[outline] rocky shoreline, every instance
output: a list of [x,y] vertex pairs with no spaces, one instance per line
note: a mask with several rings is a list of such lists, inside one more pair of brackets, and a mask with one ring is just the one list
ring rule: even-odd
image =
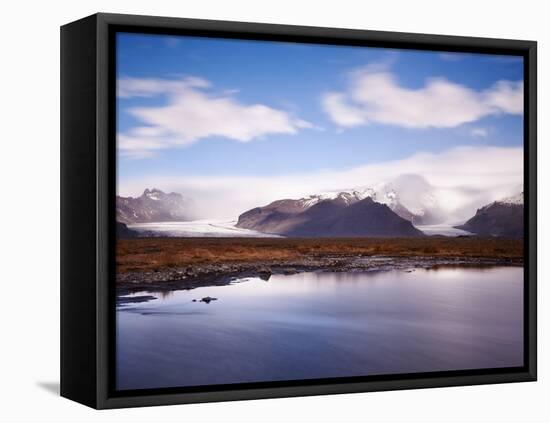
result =
[[190,266],[165,268],[161,270],[141,272],[126,272],[116,274],[117,297],[137,292],[156,292],[176,290],[187,290],[201,287],[226,285],[237,279],[248,277],[257,277],[267,280],[274,274],[292,274],[304,272],[363,272],[396,270],[409,271],[416,269],[431,269],[439,267],[451,267],[455,266],[468,267],[513,266],[523,266],[523,260],[517,259],[488,258],[426,257],[357,256],[356,256],[326,256],[314,257],[286,262],[266,261],[252,262],[195,264]]

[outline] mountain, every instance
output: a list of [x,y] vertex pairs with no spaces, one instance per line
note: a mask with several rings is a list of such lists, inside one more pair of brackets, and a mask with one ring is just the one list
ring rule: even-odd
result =
[[184,221],[192,219],[189,212],[190,204],[189,200],[184,199],[181,194],[175,193],[165,193],[162,191],[154,188],[150,190],[146,188],[141,196],[135,198],[131,197],[116,197],[116,215],[117,221],[127,224],[151,222],[176,221]]
[[523,192],[517,195],[493,202],[477,210],[475,215],[462,225],[455,227],[483,236],[493,236],[511,238],[522,238],[524,235],[524,197]]
[[414,237],[423,236],[423,233],[414,227],[411,222],[399,216],[386,205],[374,201],[371,196],[366,196],[362,193],[355,191],[326,195],[318,195],[296,200],[278,200],[264,207],[254,208],[240,215],[236,226],[241,228],[250,229],[262,232],[287,236],[304,237],[356,237],[360,236],[401,237]]
[[129,229],[125,223],[119,222],[117,220],[116,225],[116,230],[117,238],[119,239],[123,239],[134,238],[138,237],[138,232],[133,230]]
[[[418,225],[427,225],[441,223],[444,219],[444,214],[441,210],[436,200],[435,190],[422,176],[414,174],[404,174],[387,183],[379,184],[372,187],[366,187],[316,194],[297,200],[282,200],[272,203],[272,207],[290,207],[302,210],[312,206],[322,201],[340,198],[349,204],[371,197],[375,202],[387,205],[397,215]],[[280,201],[284,201],[284,205],[280,205]]]
[[415,174],[404,174],[387,183],[374,188],[372,198],[376,201],[388,205],[396,214],[416,225],[428,225],[440,223],[444,221],[445,217],[437,201],[434,187],[422,176]]

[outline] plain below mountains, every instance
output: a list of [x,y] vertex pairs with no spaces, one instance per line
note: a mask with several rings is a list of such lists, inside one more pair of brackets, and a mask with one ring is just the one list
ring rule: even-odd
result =
[[356,192],[341,192],[330,198],[324,198],[320,196],[313,196],[297,200],[288,199],[276,201],[266,206],[252,209],[240,215],[236,227],[291,237],[363,237],[367,236],[388,237],[420,237],[424,235],[421,231],[414,227],[410,220],[401,217],[387,205],[376,202],[369,196],[364,198]]
[[524,235],[524,198],[523,192],[516,196],[507,198],[493,202],[477,210],[475,215],[462,225],[455,227],[481,236],[487,236],[511,238],[522,238]]

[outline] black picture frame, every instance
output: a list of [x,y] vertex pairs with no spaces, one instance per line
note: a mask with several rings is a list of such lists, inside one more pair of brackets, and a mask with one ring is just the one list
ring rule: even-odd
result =
[[[536,259],[537,237],[536,139],[537,89],[537,46],[535,41],[525,41],[343,29],[110,14],[99,13],[68,24],[61,28],[61,395],[94,408],[111,408],[283,397],[512,382],[535,381],[537,376],[537,266]],[[160,389],[117,393],[113,388],[114,315],[115,171],[115,64],[114,34],[118,31],[163,34],[183,34],[199,36],[344,45],[371,46],[406,49],[486,53],[523,56],[525,69],[524,132],[525,257],[524,262],[524,353],[524,367],[466,371],[452,371],[415,374],[287,382],[271,382],[229,386],[218,385],[205,388]]]

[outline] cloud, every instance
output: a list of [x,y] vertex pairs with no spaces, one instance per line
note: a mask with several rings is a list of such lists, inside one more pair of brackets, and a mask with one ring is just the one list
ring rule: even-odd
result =
[[493,108],[495,110],[505,113],[522,115],[523,111],[524,100],[523,95],[523,82],[499,81],[494,85],[493,89],[487,91],[485,100],[488,106]]
[[161,94],[180,93],[184,92],[188,89],[199,88],[209,88],[211,84],[207,80],[197,77],[189,77],[179,80],[172,80],[153,78],[138,78],[124,77],[117,80],[117,96],[120,98],[143,97],[150,97],[157,96]]
[[349,88],[344,92],[328,92],[322,96],[322,106],[332,121],[342,128],[348,128],[376,123],[411,128],[450,128],[478,120],[484,117],[505,114],[521,115],[523,111],[523,81],[499,81],[487,89],[478,91],[442,78],[429,78],[422,88],[411,89],[400,85],[395,75],[388,71],[381,71],[367,67],[352,73]]
[[468,56],[468,54],[466,53],[457,53],[450,52],[446,53],[440,53],[439,56],[441,60],[452,62],[460,61]]
[[169,47],[175,47],[179,46],[181,42],[181,38],[177,37],[165,37],[164,40],[165,44]]
[[329,92],[323,96],[323,105],[325,110],[330,116],[334,122],[343,127],[350,127],[362,125],[365,123],[365,118],[363,110],[360,108],[348,103],[347,99],[345,94],[337,92]]
[[236,91],[223,92],[216,94],[209,91],[211,84],[205,79],[194,77],[188,77],[180,80],[123,78],[118,81],[117,93],[120,98],[142,97],[146,98],[163,96],[166,100],[162,106],[138,107],[127,108],[125,111],[138,120],[140,125],[118,135],[118,148],[121,155],[133,158],[146,158],[155,155],[159,150],[190,145],[200,140],[213,136],[220,136],[239,142],[249,142],[270,134],[295,134],[301,129],[314,127],[311,123],[294,117],[285,111],[276,109],[262,104],[243,104],[235,98]]
[[478,137],[485,138],[489,135],[489,129],[480,127],[476,127],[478,128],[473,128],[470,130],[470,134],[474,137]]
[[417,153],[407,158],[362,166],[340,171],[330,170],[274,176],[194,176],[190,175],[178,177],[148,175],[142,179],[120,180],[118,188],[121,195],[140,195],[144,188],[154,186],[167,191],[179,192],[193,199],[197,206],[195,213],[203,218],[219,218],[236,219],[239,214],[251,208],[267,204],[277,199],[298,198],[322,192],[374,186],[391,181],[402,175],[420,175],[433,186],[443,212],[452,220],[457,221],[471,217],[478,208],[494,200],[514,194],[521,189],[523,182],[523,149],[509,147],[469,146],[455,148],[438,153]]

